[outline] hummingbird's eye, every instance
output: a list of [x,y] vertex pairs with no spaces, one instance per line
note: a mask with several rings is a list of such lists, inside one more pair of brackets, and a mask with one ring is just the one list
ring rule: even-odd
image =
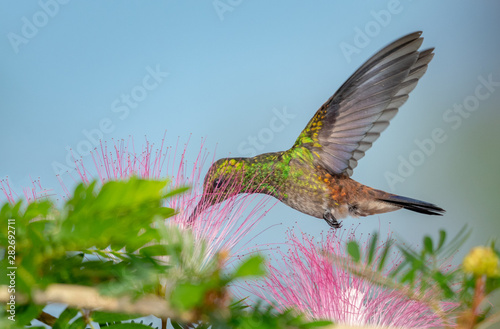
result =
[[217,178],[213,181],[213,187],[216,189],[221,188],[224,183],[223,179]]

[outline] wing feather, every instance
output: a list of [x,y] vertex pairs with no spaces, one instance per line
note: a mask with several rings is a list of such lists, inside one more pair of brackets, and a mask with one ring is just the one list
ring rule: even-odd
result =
[[427,66],[433,56],[433,49],[418,51],[423,41],[420,32],[415,32],[397,40],[381,50],[363,64],[316,113],[310,121],[295,143],[294,148],[303,147],[310,150],[315,164],[322,166],[333,174],[340,174],[345,173],[350,176],[359,161],[387,127],[391,119],[397,114],[398,110],[408,99],[408,95],[416,86],[419,80],[427,70]]

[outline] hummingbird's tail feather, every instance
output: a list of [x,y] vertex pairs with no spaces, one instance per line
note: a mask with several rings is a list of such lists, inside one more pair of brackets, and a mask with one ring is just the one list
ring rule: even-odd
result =
[[379,200],[399,207],[420,213],[428,215],[437,215],[442,216],[445,212],[445,210],[441,208],[434,204],[414,199],[406,197],[395,195],[391,195]]

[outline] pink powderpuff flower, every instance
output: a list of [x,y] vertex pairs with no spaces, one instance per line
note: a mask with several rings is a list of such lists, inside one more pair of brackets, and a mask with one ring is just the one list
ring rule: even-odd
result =
[[[189,226],[189,217],[193,212],[198,200],[203,196],[202,186],[204,169],[210,166],[214,161],[208,161],[208,153],[204,147],[203,138],[195,161],[191,164],[186,159],[189,141],[181,148],[178,141],[175,147],[165,147],[165,138],[158,149],[148,142],[137,152],[134,146],[134,142],[131,137],[127,142],[123,140],[114,143],[110,148],[106,142],[100,144],[100,148],[90,152],[96,174],[92,173],[82,159],[75,160],[76,178],[68,173],[75,181],[82,181],[87,184],[97,175],[100,182],[104,183],[111,180],[126,179],[132,176],[149,179],[170,179],[170,189],[187,186],[192,187],[186,192],[167,199],[165,206],[175,209],[179,212],[167,220],[167,225],[176,225],[185,230],[190,229],[196,240],[205,240],[205,245],[202,251],[200,269],[219,251],[223,251],[228,255],[227,264],[246,251],[246,243],[240,243],[243,239],[270,209],[269,204],[270,198],[256,195],[236,195],[197,214],[194,223]],[[62,178],[57,176],[68,198],[69,192]],[[214,199],[218,196],[209,196]]]
[[[30,177],[31,182],[32,186],[23,188],[23,194],[25,199],[28,203],[45,198],[52,196],[52,191],[48,189],[42,187],[40,178],[35,180]],[[21,198],[15,191],[12,187],[9,181],[8,177],[0,180],[0,188],[8,203],[14,204]]]
[[[245,286],[240,286],[239,290],[243,289],[272,304],[280,311],[287,309],[295,309],[306,315],[310,320],[327,319],[339,324],[358,326],[367,326],[405,328],[431,328],[444,326],[441,318],[424,303],[409,299],[400,292],[382,287],[350,273],[345,265],[355,264],[334,264],[326,254],[342,257],[346,263],[353,262],[347,257],[346,241],[354,239],[355,228],[349,230],[331,230],[318,242],[303,233],[300,239],[294,232],[287,232],[289,252],[279,252],[282,261],[276,260],[268,265],[268,276],[261,281],[247,282]],[[397,255],[393,255],[389,265],[393,268],[387,269],[385,274],[392,272],[399,264]],[[368,249],[368,241],[364,245]]]

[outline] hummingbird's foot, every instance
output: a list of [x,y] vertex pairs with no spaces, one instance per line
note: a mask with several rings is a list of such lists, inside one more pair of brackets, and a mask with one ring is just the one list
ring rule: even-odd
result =
[[327,222],[329,226],[334,228],[337,229],[342,227],[342,223],[338,221],[337,220],[331,213],[330,211],[326,210],[323,217],[326,222]]

